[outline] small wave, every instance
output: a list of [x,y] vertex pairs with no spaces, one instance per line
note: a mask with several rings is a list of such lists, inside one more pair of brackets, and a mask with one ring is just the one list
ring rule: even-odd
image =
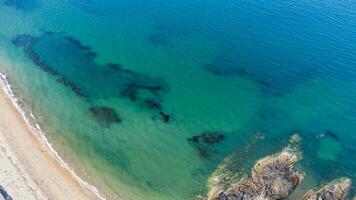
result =
[[53,154],[53,155],[62,167],[66,169],[76,181],[78,181],[81,186],[88,189],[89,190],[95,194],[98,198],[102,200],[106,200],[99,192],[99,190],[94,186],[85,181],[76,174],[70,167],[62,158],[59,154],[53,147],[46,137],[44,131],[43,131],[38,123],[35,123],[36,118],[33,113],[26,113],[21,107],[23,104],[15,95],[9,82],[7,76],[0,72],[0,82],[3,90],[14,106],[20,114],[31,132],[32,133],[40,138],[43,143]]

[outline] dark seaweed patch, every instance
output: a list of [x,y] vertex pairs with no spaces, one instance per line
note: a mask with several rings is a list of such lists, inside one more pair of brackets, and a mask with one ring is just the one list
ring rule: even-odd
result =
[[222,134],[218,132],[206,132],[200,135],[194,135],[193,137],[189,138],[188,137],[188,142],[189,141],[196,143],[202,143],[212,145],[210,144],[215,144],[219,143],[225,139],[225,136]]
[[[128,84],[121,90],[121,96],[128,98],[132,101],[134,101],[139,100],[144,101],[145,104],[147,100],[144,98],[140,97],[140,91],[142,91],[142,90],[150,92],[152,95],[157,97],[158,96],[160,92],[164,91],[164,89],[162,86],[154,84],[153,85],[147,84],[143,84],[139,82],[132,82]],[[130,74],[133,72],[127,71],[129,72],[124,72]],[[159,106],[156,106],[156,108],[160,108],[160,104]],[[157,101],[154,103],[159,104]]]
[[[139,82],[134,82],[136,83],[131,83],[127,85],[123,88],[120,93],[122,97],[124,97],[128,98],[132,101],[138,101],[145,107],[152,109],[161,110],[162,107],[161,104],[159,96],[160,93],[166,89],[164,88],[160,85],[152,84],[154,85],[147,84],[143,84]],[[140,91],[148,91],[152,96],[155,100],[149,98],[141,97],[140,96]],[[133,73],[129,71],[125,73]]]
[[271,60],[272,65],[268,63],[270,58],[266,58],[266,60],[260,59],[256,59],[250,55],[246,55],[244,51],[242,58],[238,51],[242,48],[232,46],[226,47],[221,50],[212,61],[204,65],[203,68],[210,73],[216,76],[225,77],[238,76],[243,77],[252,81],[259,85],[262,93],[268,96],[282,96],[290,92],[298,85],[313,77],[318,73],[318,69],[305,63],[301,63],[296,61],[293,63],[289,63],[281,58],[278,62]]
[[[48,32],[41,36],[37,37],[29,35],[19,35],[11,42],[18,47],[21,47],[25,53],[33,62],[36,65],[44,71],[55,77],[57,81],[69,88],[77,95],[88,100],[92,98],[98,98],[102,99],[109,98],[126,98],[140,106],[147,109],[154,110],[158,113],[162,111],[162,98],[168,87],[165,81],[159,78],[153,78],[145,74],[124,69],[120,64],[110,63],[103,65],[96,63],[95,58],[98,55],[88,46],[83,44],[78,40],[72,36],[68,36],[63,33]],[[169,118],[166,114],[162,116],[164,122],[168,122]]]
[[129,85],[119,93],[124,97],[125,97],[129,98],[132,101],[136,101],[138,97],[138,93],[137,88],[132,85]]
[[325,136],[327,136],[335,140],[336,141],[340,141],[340,140],[336,133],[330,131],[326,131]]
[[28,55],[33,62],[33,63],[39,67],[44,71],[52,75],[57,75],[57,73],[46,64],[47,63],[42,62],[38,55],[33,51],[32,50],[32,45],[36,43],[37,42],[37,38],[29,35],[18,35],[12,42],[15,46],[20,47],[22,47],[27,55]]
[[170,115],[166,114],[162,111],[159,112],[159,113],[161,116],[164,123],[168,123],[171,117]]
[[213,146],[220,143],[225,139],[225,135],[223,133],[219,132],[205,132],[199,135],[195,135],[190,138],[187,139],[196,149],[199,156],[205,159],[207,159],[211,158],[214,152]]
[[151,109],[155,109],[160,110],[161,108],[161,104],[156,101],[152,99],[146,99],[143,101],[144,105],[145,106]]
[[120,64],[112,63],[108,63],[107,65],[109,69],[116,71],[122,70],[122,66]]
[[154,33],[156,34],[151,34],[148,38],[151,44],[153,44],[155,46],[166,46],[170,44],[169,39],[167,35],[163,33]]
[[87,55],[91,57],[96,57],[97,55],[97,53],[92,50],[89,46],[83,45],[80,41],[75,38],[71,36],[65,36],[64,38],[74,45],[75,46],[79,48],[80,50],[87,51]]
[[106,127],[114,123],[121,123],[122,121],[122,120],[115,111],[114,109],[108,107],[104,107],[102,106],[100,107],[91,107],[90,106],[89,111],[92,115],[102,126]]
[[200,157],[204,159],[209,159],[211,157],[212,151],[207,148],[197,147],[197,152]]
[[32,10],[38,7],[39,5],[39,4],[38,0],[5,0],[4,3],[4,5],[9,6],[13,6],[18,10],[23,10],[25,11]]
[[159,104],[156,100],[152,99],[145,99],[143,102],[144,106],[150,109],[158,110],[159,118],[161,118],[164,123],[168,123],[170,121],[171,117],[171,115],[164,112],[160,103]]
[[[288,83],[285,84],[277,82],[280,81],[277,77],[269,77],[267,73],[265,76],[261,75],[260,74],[256,72],[252,72],[247,69],[236,67],[228,67],[223,65],[219,66],[216,64],[207,63],[204,68],[209,72],[217,76],[233,76],[237,75],[246,78],[255,82],[256,83],[261,86],[261,90],[263,94],[267,94],[273,96],[278,96],[283,95],[288,92],[290,91],[291,87],[292,85],[288,85]],[[287,85],[285,88],[285,85],[287,84]]]
[[63,77],[61,77],[57,79],[57,81],[63,84],[68,87],[77,95],[82,97],[87,98],[90,96],[86,94],[85,94],[72,82],[68,80]]
[[26,49],[31,47],[37,40],[37,38],[30,35],[25,35],[26,34],[22,35],[18,35],[12,42],[15,46],[20,47],[22,47]]
[[256,70],[250,70],[242,68],[231,68],[217,69],[213,69],[205,68],[210,72],[218,76],[233,76],[237,75],[243,77],[252,81],[259,85],[262,93],[269,96],[282,96],[292,91],[296,86],[312,76],[312,72],[299,71],[301,72],[285,75],[275,75],[269,72],[260,71]]

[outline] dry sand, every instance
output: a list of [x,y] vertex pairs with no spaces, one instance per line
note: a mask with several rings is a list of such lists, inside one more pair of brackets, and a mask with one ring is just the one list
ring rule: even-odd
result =
[[56,158],[41,139],[30,131],[27,125],[17,110],[13,105],[2,89],[0,89],[0,185],[3,186],[14,200],[50,199],[80,200],[83,199],[100,199],[95,194],[75,180],[69,171],[60,165]]

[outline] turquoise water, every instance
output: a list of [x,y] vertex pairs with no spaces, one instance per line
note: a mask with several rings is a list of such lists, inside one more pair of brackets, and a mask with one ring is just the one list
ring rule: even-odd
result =
[[[34,114],[50,140],[62,155],[80,175],[99,188],[108,198],[139,199],[192,199],[195,195],[206,194],[207,179],[225,157],[232,154],[239,158],[236,168],[251,164],[260,157],[279,150],[292,134],[297,132],[303,137],[302,146],[304,157],[300,165],[307,175],[299,190],[314,186],[341,176],[347,176],[356,181],[356,24],[356,3],[351,1],[212,1],[178,1],[174,0],[160,1],[68,0],[64,1],[20,0],[0,0],[0,70],[8,76],[18,95],[25,103],[26,109]],[[261,143],[253,143],[256,132],[264,136]],[[250,144],[250,152],[243,151]]]

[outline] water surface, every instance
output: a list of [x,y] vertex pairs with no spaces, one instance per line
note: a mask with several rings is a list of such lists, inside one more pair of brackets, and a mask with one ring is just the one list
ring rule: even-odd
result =
[[[304,157],[300,165],[308,176],[300,188],[312,187],[341,176],[347,176],[356,181],[356,135],[356,45],[356,4],[351,1],[224,1],[161,1],[71,0],[62,1],[22,0],[1,0],[0,5],[0,43],[1,71],[7,74],[18,95],[26,104],[26,109],[34,114],[52,143],[77,172],[102,190],[108,197],[130,199],[190,199],[194,196],[206,193],[207,179],[225,156],[235,153],[242,161],[236,163],[236,168],[251,164],[260,157],[279,150],[292,134],[297,132],[303,137],[302,146]],[[253,145],[256,133],[263,135],[263,142]],[[248,153],[243,151],[247,144],[252,144]]]

